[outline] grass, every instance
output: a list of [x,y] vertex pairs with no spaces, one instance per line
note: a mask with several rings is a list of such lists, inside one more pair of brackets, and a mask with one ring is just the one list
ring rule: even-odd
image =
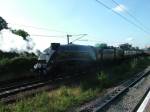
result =
[[35,97],[31,98],[23,99],[11,105],[6,105],[0,104],[0,112],[65,112],[72,107],[77,106],[90,100],[100,95],[101,92],[105,89],[109,87],[111,87],[119,83],[123,80],[125,80],[132,76],[133,76],[133,74],[138,72],[149,65],[150,63],[150,58],[141,58],[139,59],[124,61],[124,63],[120,63],[112,67],[111,66],[104,68],[101,70],[98,69],[88,74],[83,78],[80,80],[78,85],[64,85],[57,89],[52,91],[53,92],[44,92],[36,95]]
[[69,87],[62,86],[64,87],[60,87],[59,89],[49,93],[45,93],[45,92],[41,94],[37,94],[34,98],[30,99],[28,99],[20,101],[17,103],[10,106],[5,106],[1,107],[0,112],[63,112],[67,110],[68,108],[77,104],[81,104],[81,103],[93,98],[93,96],[95,96],[97,92],[96,90],[94,91],[90,89],[87,91],[82,91],[81,88],[77,87],[67,88]]

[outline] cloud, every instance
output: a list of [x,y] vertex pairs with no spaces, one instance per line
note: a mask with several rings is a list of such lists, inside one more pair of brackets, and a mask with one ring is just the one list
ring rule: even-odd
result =
[[120,4],[114,8],[113,9],[114,11],[119,12],[124,12],[127,8],[122,4]]

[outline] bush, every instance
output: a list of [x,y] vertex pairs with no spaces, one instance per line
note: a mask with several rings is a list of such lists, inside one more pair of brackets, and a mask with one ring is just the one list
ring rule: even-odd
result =
[[0,73],[4,73],[2,74],[9,73],[18,73],[28,71],[31,69],[36,62],[36,58],[32,58],[22,57],[17,57],[15,58],[9,59],[5,58],[7,59],[2,59],[0,62]]
[[16,58],[8,59],[8,58],[0,60],[0,81],[12,80],[13,79],[27,77],[32,75],[32,73],[30,71],[33,67],[36,62],[37,59],[34,57],[14,57]]
[[[0,81],[2,81],[16,78],[23,77],[24,77],[25,74],[23,74],[30,71],[30,68],[31,70],[36,62],[37,58],[37,57],[34,53],[30,53],[26,52],[18,53],[14,51],[9,52],[5,52],[0,50]],[[28,75],[27,73],[26,75]]]
[[6,58],[10,59],[11,58],[18,57],[20,55],[18,53],[14,52],[5,52],[0,50],[0,59]]
[[97,77],[99,81],[102,88],[105,87],[107,87],[108,86],[110,81],[109,82],[108,75],[109,74],[107,74],[102,71],[101,72],[97,74]]
[[6,58],[4,58],[0,60],[0,66],[4,66],[4,65],[9,63],[10,59]]

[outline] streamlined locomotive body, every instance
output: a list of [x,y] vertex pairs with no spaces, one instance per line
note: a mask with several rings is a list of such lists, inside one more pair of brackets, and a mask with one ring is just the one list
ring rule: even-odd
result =
[[48,72],[53,70],[61,72],[62,70],[65,71],[71,71],[76,69],[77,70],[84,70],[82,69],[89,66],[96,61],[96,55],[95,48],[91,46],[77,45],[72,44],[66,45],[61,45],[57,43],[52,43],[50,48],[47,48],[44,52],[44,53],[39,56],[38,62],[34,67],[35,70],[41,73],[47,74]]

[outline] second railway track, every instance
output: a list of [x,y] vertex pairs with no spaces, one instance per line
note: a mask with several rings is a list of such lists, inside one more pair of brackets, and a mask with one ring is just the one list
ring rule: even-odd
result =
[[81,112],[99,112],[104,111],[104,110],[107,106],[111,105],[114,100],[116,100],[116,99],[127,91],[129,90],[129,88],[133,86],[137,83],[142,79],[147,76],[150,71],[150,67],[148,67],[148,68],[141,72],[135,75],[136,76],[126,81],[120,85],[116,87],[115,87],[113,91],[107,94],[102,98],[97,98],[97,99],[86,104],[76,110],[76,111]]

